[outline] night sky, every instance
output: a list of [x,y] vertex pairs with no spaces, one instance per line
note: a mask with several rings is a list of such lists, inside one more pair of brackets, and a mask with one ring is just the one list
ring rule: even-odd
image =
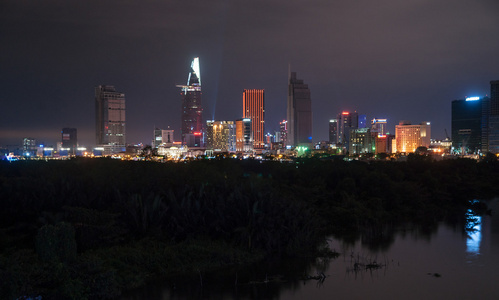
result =
[[193,57],[200,56],[203,95],[204,119],[233,120],[242,117],[242,90],[252,88],[265,89],[266,112],[266,132],[278,130],[278,122],[286,118],[288,66],[310,86],[312,99],[314,142],[328,139],[328,121],[343,110],[355,110],[369,118],[388,118],[388,129],[393,132],[400,119],[414,123],[432,121],[432,138],[445,138],[444,129],[451,130],[451,101],[474,95],[482,96],[490,93],[489,80],[499,80],[499,0],[351,0],[335,1],[261,0],[87,1],[0,1],[0,145],[20,144],[23,137],[33,137],[43,143],[56,145],[63,127],[77,127],[79,144],[91,147],[95,144],[94,87],[101,84],[113,85],[126,95],[127,115],[127,142],[150,144],[154,127],[174,129],[177,138],[180,134],[181,101],[177,84],[185,84]]

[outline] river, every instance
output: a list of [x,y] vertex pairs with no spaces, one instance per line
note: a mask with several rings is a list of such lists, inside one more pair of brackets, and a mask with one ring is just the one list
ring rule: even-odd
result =
[[499,299],[499,209],[498,200],[489,204],[493,214],[475,218],[474,230],[468,234],[464,233],[461,226],[441,224],[429,230],[422,230],[415,227],[399,228],[382,242],[372,242],[364,237],[346,240],[332,238],[328,241],[330,247],[340,253],[339,257],[334,259],[298,260],[260,264],[243,270],[231,269],[212,274],[201,273],[187,279],[189,283],[159,283],[134,291],[123,296],[121,300],[154,299],[331,299]]

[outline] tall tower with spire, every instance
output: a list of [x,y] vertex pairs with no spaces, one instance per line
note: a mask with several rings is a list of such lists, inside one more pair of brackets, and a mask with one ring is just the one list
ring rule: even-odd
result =
[[188,76],[187,85],[176,85],[181,88],[182,109],[181,118],[181,137],[182,145],[186,145],[190,147],[198,147],[202,146],[203,140],[202,102],[201,97],[202,94],[201,89],[201,80],[199,64],[199,57],[195,57],[192,62],[190,71]]

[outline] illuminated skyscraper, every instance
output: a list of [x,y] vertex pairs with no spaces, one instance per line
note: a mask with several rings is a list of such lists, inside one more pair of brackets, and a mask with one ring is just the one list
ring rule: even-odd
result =
[[237,141],[236,136],[236,123],[233,121],[227,121],[228,135],[228,148],[229,152],[236,152]]
[[307,84],[304,84],[303,80],[297,79],[296,72],[290,72],[289,77],[287,113],[288,128],[287,145],[294,146],[303,146],[312,147],[312,120],[311,97],[310,90]]
[[359,119],[357,111],[351,113],[347,111],[344,111],[337,116],[338,123],[337,138],[337,142],[345,147],[348,151],[349,147],[350,135],[351,129],[357,129],[359,124]]
[[387,121],[387,119],[382,119],[374,118],[371,122],[371,131],[377,133],[377,135],[385,135],[386,131]]
[[116,91],[115,86],[101,85],[95,88],[96,129],[96,144],[105,148],[104,152],[108,154],[124,151],[126,143],[125,118],[125,94]]
[[208,120],[206,128],[206,150],[212,150],[215,152],[231,152],[235,151],[236,137],[235,126],[234,121],[218,121]]
[[331,119],[329,122],[329,142],[333,144],[336,144],[338,141],[338,120],[336,119]]
[[253,152],[253,143],[251,119],[247,118],[249,119],[244,119],[236,120],[236,152]]
[[430,122],[424,122],[419,125],[411,125],[410,122],[404,121],[400,121],[398,126],[397,124],[395,130],[396,148],[396,152],[405,153],[410,153],[414,152],[418,147],[423,146],[428,148],[430,146],[431,132],[431,127]]
[[488,97],[469,97],[462,100],[456,100],[452,101],[452,145],[454,153],[463,154],[477,154],[487,147],[488,132],[487,127],[489,104],[490,102]]
[[349,150],[350,154],[357,154],[374,153],[374,148],[373,141],[371,132],[369,128],[359,128],[357,129],[351,129],[350,131]]
[[252,123],[252,129],[253,137],[254,149],[265,149],[264,126],[264,89],[244,89],[243,94],[243,118],[247,119],[251,119]]
[[188,76],[187,85],[176,85],[182,89],[181,95],[182,99],[181,130],[182,144],[191,147],[199,147],[202,143],[193,138],[186,138],[187,135],[192,135],[196,137],[202,137],[203,133],[202,115],[201,86],[201,80],[199,64],[199,56],[193,59],[191,65],[191,69]]
[[287,127],[288,123],[286,120],[282,120],[284,121],[281,121],[279,127],[280,125],[280,137],[278,142],[281,142],[284,147],[287,145],[287,135],[288,131]]

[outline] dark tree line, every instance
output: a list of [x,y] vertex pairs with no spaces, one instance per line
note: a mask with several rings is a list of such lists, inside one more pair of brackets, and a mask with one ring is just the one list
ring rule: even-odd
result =
[[345,162],[341,160],[302,159],[289,163],[263,161],[222,159],[174,163],[133,162],[106,159],[77,159],[69,161],[24,161],[0,164],[0,283],[0,297],[5,298],[42,294],[46,299],[109,298],[117,296],[123,288],[141,285],[151,277],[193,271],[197,269],[239,264],[270,256],[305,255],[313,253],[328,234],[344,234],[354,231],[373,230],[386,224],[420,221],[432,223],[463,215],[471,199],[486,199],[498,194],[499,166],[496,161],[477,162],[464,159],[435,162],[415,157],[406,162]]

